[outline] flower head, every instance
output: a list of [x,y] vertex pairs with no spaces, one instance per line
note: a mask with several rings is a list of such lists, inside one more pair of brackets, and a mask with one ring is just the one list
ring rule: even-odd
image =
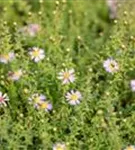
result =
[[112,59],[108,59],[104,61],[103,66],[107,72],[112,73],[114,73],[118,71],[119,69],[118,63],[114,60]]
[[28,99],[30,103],[32,103],[33,104],[35,108],[42,110],[49,111],[52,109],[52,104],[50,102],[46,101],[46,99],[45,95],[36,93],[34,94]]
[[130,83],[131,88],[134,93],[135,91],[135,80],[131,80]]
[[109,9],[109,13],[110,19],[115,19],[117,15],[117,5],[116,0],[107,0],[107,2]]
[[65,84],[71,83],[74,82],[75,78],[74,69],[69,69],[71,70],[64,69],[66,70],[62,70],[59,74],[58,79],[62,80],[62,83]]
[[33,102],[35,104],[41,103],[43,100],[44,102],[46,98],[45,95],[36,93],[32,95],[29,99],[30,103]]
[[67,93],[65,97],[66,97],[67,100],[70,105],[75,105],[79,104],[81,99],[82,99],[82,96],[80,92],[78,91],[71,90],[71,91]]
[[15,56],[14,52],[10,52],[7,54],[1,54],[0,57],[0,62],[3,63],[7,64],[7,63],[12,61],[15,57]]
[[28,34],[31,36],[35,36],[40,30],[40,26],[37,24],[29,24],[27,27]]
[[47,101],[43,102],[42,102],[38,104],[37,108],[40,109],[47,111],[53,110],[52,109],[52,104]]
[[9,72],[9,78],[14,81],[15,81],[19,80],[22,75],[22,70],[20,69],[14,72]]
[[40,27],[39,24],[30,24],[20,29],[19,32],[23,33],[24,35],[28,35],[32,37],[35,37],[38,32],[40,31]]
[[6,93],[4,95],[0,90],[0,106],[5,105],[3,106],[7,106],[7,103],[5,102],[9,101],[9,98]]
[[53,150],[66,150],[66,145],[62,143],[58,143],[53,146]]
[[43,59],[44,59],[45,56],[44,51],[44,50],[37,47],[33,47],[33,49],[32,47],[29,53],[29,54],[31,58],[34,62],[38,62]]
[[135,146],[131,145],[127,147],[123,150],[135,150]]

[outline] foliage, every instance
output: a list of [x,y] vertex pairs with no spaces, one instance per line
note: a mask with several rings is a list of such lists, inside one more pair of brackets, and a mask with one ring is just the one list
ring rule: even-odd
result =
[[[91,1],[88,0],[84,1],[74,0],[76,1],[40,1],[32,0],[26,1],[20,0],[4,1],[0,1],[1,16],[0,22],[0,52],[1,56],[10,52],[15,52],[15,58],[6,64],[0,62],[0,91],[9,95],[9,102],[7,102],[7,107],[0,107],[0,150],[51,150],[55,143],[65,143],[68,150],[120,150],[124,148],[128,145],[134,145],[135,139],[135,95],[130,86],[130,81],[135,79],[135,73],[134,69],[135,63],[135,46],[134,48],[135,38],[134,5],[133,1],[126,2],[126,9],[123,1],[119,6],[118,20],[110,21],[107,14],[107,9],[105,3],[99,0]],[[53,108],[50,112],[34,108],[30,103],[28,99],[35,93],[44,94],[48,100],[52,103]],[[64,84],[58,78],[61,69],[75,69],[76,80],[72,83]],[[82,95],[82,99],[78,105],[74,106],[70,105],[65,96],[71,89],[80,91]],[[30,48],[37,47],[43,49],[45,53],[45,58],[37,63],[33,61],[29,55]],[[116,60],[119,66],[118,72],[114,73],[107,72],[103,66],[104,61],[109,58]],[[34,33],[34,37],[30,34],[28,29],[30,24],[38,24],[40,29]],[[22,70],[22,74],[16,82],[12,80],[13,73],[20,69]]]

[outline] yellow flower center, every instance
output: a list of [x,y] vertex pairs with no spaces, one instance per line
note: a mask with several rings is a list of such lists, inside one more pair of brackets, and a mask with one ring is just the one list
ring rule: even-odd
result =
[[126,150],[133,150],[133,147],[129,146]]
[[77,99],[78,101],[78,96],[76,94],[72,94],[71,99],[72,100],[76,101]]
[[65,72],[63,76],[64,76],[64,79],[68,79],[70,76],[69,72]]
[[43,102],[45,103],[40,104],[40,106],[42,109],[46,109],[48,107],[48,103],[47,102]]
[[9,56],[10,55],[7,54],[3,55],[3,57],[4,59],[9,60]]
[[115,67],[115,66],[112,62],[110,65],[111,70],[112,69],[116,68]]
[[65,150],[60,146],[59,147],[58,145],[57,150]]
[[37,49],[35,50],[34,50],[32,54],[34,57],[38,57],[40,54],[39,50]]
[[36,97],[35,99],[34,97],[34,102],[37,103],[41,102],[40,101],[40,97]]
[[21,73],[22,72],[18,71],[14,73],[14,75],[19,77],[20,75],[21,77]]

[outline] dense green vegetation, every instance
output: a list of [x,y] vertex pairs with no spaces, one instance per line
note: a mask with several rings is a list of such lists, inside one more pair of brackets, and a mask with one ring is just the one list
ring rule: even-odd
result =
[[0,128],[0,150],[94,150],[134,150],[134,147],[127,147],[135,144],[135,50],[135,21],[134,17],[135,5],[135,1],[128,1],[118,4],[117,20],[109,20],[108,9],[104,0],[63,0],[59,1],[41,0],[0,0],[0,7],[1,12],[0,23]]

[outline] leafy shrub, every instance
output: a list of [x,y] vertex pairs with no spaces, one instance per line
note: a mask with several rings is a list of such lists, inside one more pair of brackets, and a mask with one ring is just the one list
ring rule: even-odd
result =
[[0,1],[1,14],[0,35],[0,67],[1,71],[0,78],[0,120],[0,150],[48,150],[52,149],[57,150],[60,145],[62,149],[77,150],[111,150],[122,149],[129,145],[134,145],[135,137],[134,131],[135,117],[134,108],[135,110],[135,97],[134,93],[135,83],[134,84],[135,74],[134,68],[135,64],[134,31],[135,25],[133,11],[134,13],[134,2],[130,1],[126,2],[126,8],[123,2],[119,4],[118,19],[113,21],[109,20],[105,3],[98,0],[90,2],[90,1],[36,1],[31,0],[27,1],[19,0],[21,1]]

